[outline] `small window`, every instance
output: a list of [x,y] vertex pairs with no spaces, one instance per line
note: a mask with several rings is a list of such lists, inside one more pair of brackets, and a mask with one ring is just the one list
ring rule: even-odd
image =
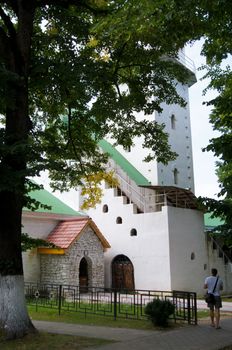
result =
[[171,117],[171,128],[174,129],[176,128],[176,119],[174,114],[172,114]]
[[131,228],[130,235],[131,236],[137,236],[137,231],[134,227],[132,230]]
[[195,253],[193,251],[191,254],[191,260],[194,260],[195,258]]
[[122,224],[122,218],[121,217],[117,217],[116,220],[116,224]]
[[108,211],[108,206],[109,205],[105,204],[103,206],[103,213],[107,213]]
[[174,179],[172,180],[174,180],[174,184],[177,185],[178,183],[178,173],[179,173],[176,167],[173,171],[173,175]]

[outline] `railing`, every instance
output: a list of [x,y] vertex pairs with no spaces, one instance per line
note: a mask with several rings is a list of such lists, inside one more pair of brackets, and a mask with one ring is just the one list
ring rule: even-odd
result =
[[207,239],[212,241],[213,249],[217,249],[218,251],[219,257],[223,259],[224,263],[227,264],[232,262],[230,257],[228,256],[220,245],[212,236],[211,234],[210,236],[210,232],[206,232],[207,236]]
[[[162,207],[162,206],[167,205],[167,201],[166,196],[165,194],[160,194],[154,193],[154,191],[150,189],[149,188],[150,193],[149,194],[145,194],[141,193],[137,190],[136,186],[130,183],[119,173],[119,169],[118,168],[114,168],[115,173],[119,182],[119,187],[118,185],[119,193],[118,191],[119,194],[127,196],[130,202],[130,203],[134,203],[141,211],[145,213],[150,212],[154,212],[161,211]],[[146,188],[141,190],[146,191]]]
[[123,172],[119,173],[118,169],[114,168],[115,173],[118,181],[117,195],[126,196],[128,200],[128,203],[133,203],[139,208],[140,212],[145,213],[156,212],[161,211],[163,206],[172,206],[182,208],[193,208],[191,200],[188,197],[184,198],[177,189],[172,191],[163,189],[163,190],[159,189],[159,192],[151,188],[140,187],[140,192],[138,191],[138,187],[133,182],[129,182],[124,176]]
[[188,57],[186,56],[182,50],[180,50],[177,55],[178,56],[171,57],[173,56],[164,56],[161,58],[165,61],[170,61],[177,62],[182,65],[186,67],[191,73],[189,76],[188,85],[191,86],[197,81],[196,78],[196,70],[194,62]]
[[94,287],[82,287],[70,285],[44,284],[38,283],[25,283],[25,294],[28,305],[33,305],[37,312],[39,308],[45,308],[56,309],[59,315],[64,311],[83,313],[87,317],[88,314],[94,314],[100,316],[110,317],[115,320],[121,318],[127,319],[146,320],[147,318],[144,312],[144,308],[146,304],[156,298],[163,300],[170,300],[175,306],[175,311],[172,318],[175,322],[179,321],[183,321],[193,325],[197,325],[197,312],[196,293],[179,291],[160,291],[138,290],[125,290],[121,291],[113,289],[109,289]]
[[179,51],[178,56],[178,61],[181,63],[187,68],[195,74],[196,74],[196,68],[193,60],[192,60],[181,51]]

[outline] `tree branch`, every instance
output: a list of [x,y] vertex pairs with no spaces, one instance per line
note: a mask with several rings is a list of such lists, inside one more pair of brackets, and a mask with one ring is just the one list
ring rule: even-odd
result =
[[83,173],[85,173],[85,172],[82,161],[81,162],[81,158],[78,154],[72,137],[71,126],[71,108],[72,107],[68,106],[68,129],[69,139],[67,145],[68,148],[69,142],[71,142],[71,144],[74,154],[76,158],[79,162],[80,163],[80,167]]
[[0,4],[6,5],[12,8],[12,10],[16,13],[14,14],[18,14],[18,10],[17,1],[13,0],[0,0]]
[[16,34],[16,32],[12,22],[11,22],[10,18],[4,11],[0,5],[0,16],[2,19],[4,23],[8,30],[9,35],[11,38],[15,38]]
[[105,8],[101,8],[90,4],[89,1],[83,0],[38,0],[36,3],[36,7],[42,7],[48,5],[57,5],[64,8],[67,8],[72,5],[82,7],[96,14],[106,14],[110,11]]
[[8,39],[5,32],[1,26],[0,29],[0,56],[4,57],[5,53],[6,55],[6,50],[8,45],[7,44]]
[[10,17],[6,14],[1,6],[0,7],[0,17],[5,25],[7,29],[6,31],[3,27],[0,27],[0,52],[2,57],[4,57],[6,65],[7,64],[9,64],[9,57],[13,52],[14,56],[17,52],[18,53],[16,37],[16,32],[12,22],[11,23]]

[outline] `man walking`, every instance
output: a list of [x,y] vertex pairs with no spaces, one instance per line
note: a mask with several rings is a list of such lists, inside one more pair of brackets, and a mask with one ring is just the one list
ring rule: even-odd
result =
[[211,326],[216,328],[214,329],[220,329],[221,327],[219,326],[220,318],[220,309],[222,306],[220,291],[223,290],[223,284],[222,279],[218,276],[217,275],[217,269],[213,268],[212,267],[211,272],[212,275],[208,277],[205,279],[204,288],[208,289],[208,293],[213,294],[214,297],[212,301],[208,302],[208,306],[210,310]]

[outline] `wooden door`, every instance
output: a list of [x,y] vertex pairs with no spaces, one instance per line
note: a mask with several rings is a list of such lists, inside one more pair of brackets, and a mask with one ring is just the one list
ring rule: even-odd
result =
[[133,266],[131,262],[127,257],[123,255],[119,255],[113,260],[112,267],[112,287],[121,290],[125,289],[129,290],[133,290],[134,288],[134,271]]

